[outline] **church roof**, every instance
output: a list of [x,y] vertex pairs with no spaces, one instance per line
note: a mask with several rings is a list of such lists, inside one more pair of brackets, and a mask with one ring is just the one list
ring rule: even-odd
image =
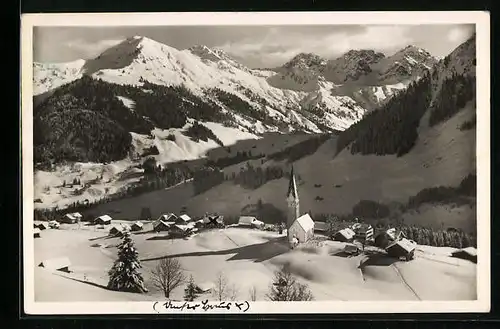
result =
[[290,176],[289,184],[288,188],[287,197],[291,196],[295,198],[298,198],[297,186],[296,183],[293,166],[292,165]]
[[296,219],[296,221],[304,230],[305,231],[314,230],[314,226],[315,226],[314,222],[310,216],[309,214],[305,214]]

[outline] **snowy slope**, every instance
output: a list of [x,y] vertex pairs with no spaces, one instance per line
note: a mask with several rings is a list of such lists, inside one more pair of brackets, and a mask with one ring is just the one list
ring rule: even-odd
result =
[[34,63],[33,71],[34,75],[33,77],[34,81],[34,95],[39,95],[79,78],[82,74],[81,70],[85,63],[85,60],[82,59],[71,62],[65,63]]

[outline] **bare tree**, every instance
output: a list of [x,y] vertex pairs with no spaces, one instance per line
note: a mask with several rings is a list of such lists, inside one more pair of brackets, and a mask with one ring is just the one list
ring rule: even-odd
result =
[[238,296],[239,290],[236,284],[233,283],[229,285],[228,292],[228,297],[230,301],[234,301],[236,300]]
[[227,278],[224,274],[223,272],[219,272],[216,279],[215,286],[213,290],[213,293],[218,300],[221,301],[225,300],[228,296],[228,287],[229,283]]
[[152,281],[155,287],[162,290],[166,298],[170,298],[170,293],[184,282],[186,278],[182,269],[180,261],[175,258],[164,258],[157,262],[156,268],[152,270]]
[[249,296],[251,301],[256,301],[257,299],[257,290],[254,284],[249,290]]

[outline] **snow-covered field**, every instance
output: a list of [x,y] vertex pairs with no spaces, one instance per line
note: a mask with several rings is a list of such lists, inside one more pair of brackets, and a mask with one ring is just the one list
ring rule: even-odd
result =
[[[453,249],[419,246],[414,260],[407,262],[396,261],[385,256],[370,256],[364,255],[348,258],[336,255],[345,245],[339,242],[319,240],[291,251],[277,233],[240,228],[229,228],[202,232],[188,239],[169,240],[163,238],[164,233],[142,233],[133,235],[142,265],[142,272],[149,292],[142,295],[109,291],[103,287],[107,282],[107,271],[111,266],[117,251],[115,247],[119,242],[119,238],[107,238],[105,230],[98,230],[91,226],[78,228],[77,224],[62,226],[60,230],[43,230],[41,238],[34,240],[35,254],[35,301],[130,301],[162,299],[164,295],[151,284],[151,271],[159,259],[166,257],[177,257],[188,275],[192,275],[197,283],[213,283],[219,272],[223,272],[229,280],[230,285],[235,284],[238,299],[249,299],[249,288],[256,287],[258,300],[265,300],[275,270],[285,264],[289,264],[292,272],[301,282],[308,284],[316,300],[476,300],[476,265],[466,260],[451,258],[449,254]],[[42,260],[55,257],[69,257],[73,273],[56,273],[37,266]],[[182,300],[184,285],[173,291],[171,299]],[[214,299],[210,294],[200,295],[198,299]],[[147,223],[145,232],[152,227]]]

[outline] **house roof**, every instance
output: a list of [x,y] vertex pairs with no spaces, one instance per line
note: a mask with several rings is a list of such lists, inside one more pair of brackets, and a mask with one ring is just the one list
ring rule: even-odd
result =
[[290,177],[287,194],[287,197],[292,197],[298,199],[298,194],[295,176],[294,174],[294,170],[293,165],[291,169]]
[[58,258],[53,258],[44,260],[38,265],[41,267],[47,268],[55,270],[61,269],[67,267],[69,267],[71,264],[70,260],[66,257],[60,257]]
[[345,237],[343,238],[349,239],[353,238],[355,236],[355,232],[351,229],[349,228],[345,228],[337,232],[337,234],[340,234]]
[[258,219],[257,218],[252,216],[242,216],[240,217],[238,222],[241,223],[246,224],[250,224],[254,221]]
[[96,219],[100,219],[104,221],[110,221],[113,219],[108,215],[102,215],[100,216]]
[[74,215],[73,213],[67,213],[69,214],[65,214],[65,218],[66,217],[72,220],[76,220],[77,219]]
[[82,214],[80,214],[79,212],[75,212],[70,214],[74,217],[81,217],[79,218],[83,217]]
[[37,227],[38,228],[34,228],[33,232],[35,233],[33,234],[40,234],[40,232],[41,232],[39,228]]
[[153,226],[156,227],[160,225],[164,225],[164,226],[168,227],[172,224],[170,223],[162,220],[158,220],[154,222]]
[[352,228],[356,233],[360,233],[363,234],[367,233],[371,231],[373,232],[373,227],[369,224],[361,223],[357,223],[353,225]]
[[191,217],[186,214],[183,214],[179,216],[179,218],[185,221],[186,221],[186,222],[191,220]]
[[159,219],[162,220],[167,221],[171,218],[173,217],[176,218],[178,217],[173,213],[167,213],[169,214],[164,214],[160,215]]
[[310,216],[309,214],[305,214],[296,219],[296,222],[305,230],[303,231],[308,231],[312,229],[314,229],[314,222]]
[[417,244],[414,242],[405,238],[402,239],[397,241],[388,246],[386,249],[391,249],[395,247],[398,247],[403,249],[408,253],[412,251],[416,248]]
[[138,221],[134,223],[133,226],[137,226],[142,227],[143,225],[143,223],[139,221]]

